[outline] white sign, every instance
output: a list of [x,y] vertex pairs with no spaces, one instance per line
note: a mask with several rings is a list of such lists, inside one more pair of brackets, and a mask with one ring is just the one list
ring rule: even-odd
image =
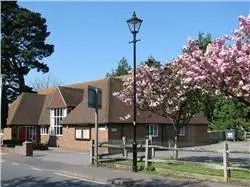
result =
[[82,133],[82,129],[76,129],[75,132],[75,138],[78,139],[82,139],[83,138]]
[[90,129],[88,128],[84,129],[83,130],[83,139],[90,139]]

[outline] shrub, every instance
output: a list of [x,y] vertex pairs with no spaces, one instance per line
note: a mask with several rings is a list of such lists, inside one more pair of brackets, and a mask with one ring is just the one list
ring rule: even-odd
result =
[[18,140],[3,140],[3,145],[9,147],[13,147],[13,148],[17,145],[22,145],[22,142]]
[[48,150],[48,144],[40,143],[32,143],[33,150]]

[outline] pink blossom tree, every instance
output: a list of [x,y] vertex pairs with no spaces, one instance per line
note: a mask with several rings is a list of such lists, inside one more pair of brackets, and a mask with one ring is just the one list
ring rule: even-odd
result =
[[[199,98],[200,92],[196,89],[190,86],[184,79],[182,69],[174,63],[170,63],[157,67],[148,67],[147,65],[143,65],[139,66],[136,76],[137,78],[137,106],[140,111],[149,111],[157,114],[165,118],[169,118],[174,126],[176,136],[176,140],[178,140],[180,128],[188,124],[188,123],[194,115],[194,114],[198,112],[200,108]],[[119,92],[114,93],[120,100],[126,103],[131,105],[133,101],[133,75],[125,78],[123,85],[123,89]]]
[[250,17],[239,16],[239,29],[233,31],[233,34],[229,36],[227,35],[219,38],[215,41],[207,46],[206,50],[202,50],[198,48],[195,44],[194,40],[190,39],[188,43],[187,47],[190,51],[182,54],[175,59],[175,63],[179,64],[186,76],[186,82],[190,84],[194,85],[205,90],[212,88],[216,90],[216,93],[223,93],[230,97],[239,99],[239,100],[248,105],[250,105]]

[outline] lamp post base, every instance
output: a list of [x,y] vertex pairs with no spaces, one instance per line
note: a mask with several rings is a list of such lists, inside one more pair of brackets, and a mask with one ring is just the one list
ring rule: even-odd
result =
[[133,172],[137,172],[137,144],[134,140],[133,145],[133,164],[132,168]]

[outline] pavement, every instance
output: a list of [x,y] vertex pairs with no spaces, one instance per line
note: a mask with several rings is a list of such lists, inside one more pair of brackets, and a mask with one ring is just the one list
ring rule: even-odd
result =
[[29,157],[23,156],[7,150],[8,149],[2,149],[1,158],[2,165],[4,170],[5,164],[14,165],[17,167],[36,170],[36,172],[40,172],[42,177],[46,173],[51,173],[70,178],[85,181],[96,183],[100,185],[125,186],[165,186],[178,187],[182,186],[187,187],[210,187],[214,186],[223,187],[233,187],[234,185],[219,183],[199,181],[192,179],[177,179],[169,177],[163,177],[155,175],[138,173],[134,173],[129,171],[117,170],[106,168],[94,167],[90,167],[87,161],[88,155],[87,153],[73,152],[69,151],[65,151],[57,149],[46,151],[35,151],[33,157]]

